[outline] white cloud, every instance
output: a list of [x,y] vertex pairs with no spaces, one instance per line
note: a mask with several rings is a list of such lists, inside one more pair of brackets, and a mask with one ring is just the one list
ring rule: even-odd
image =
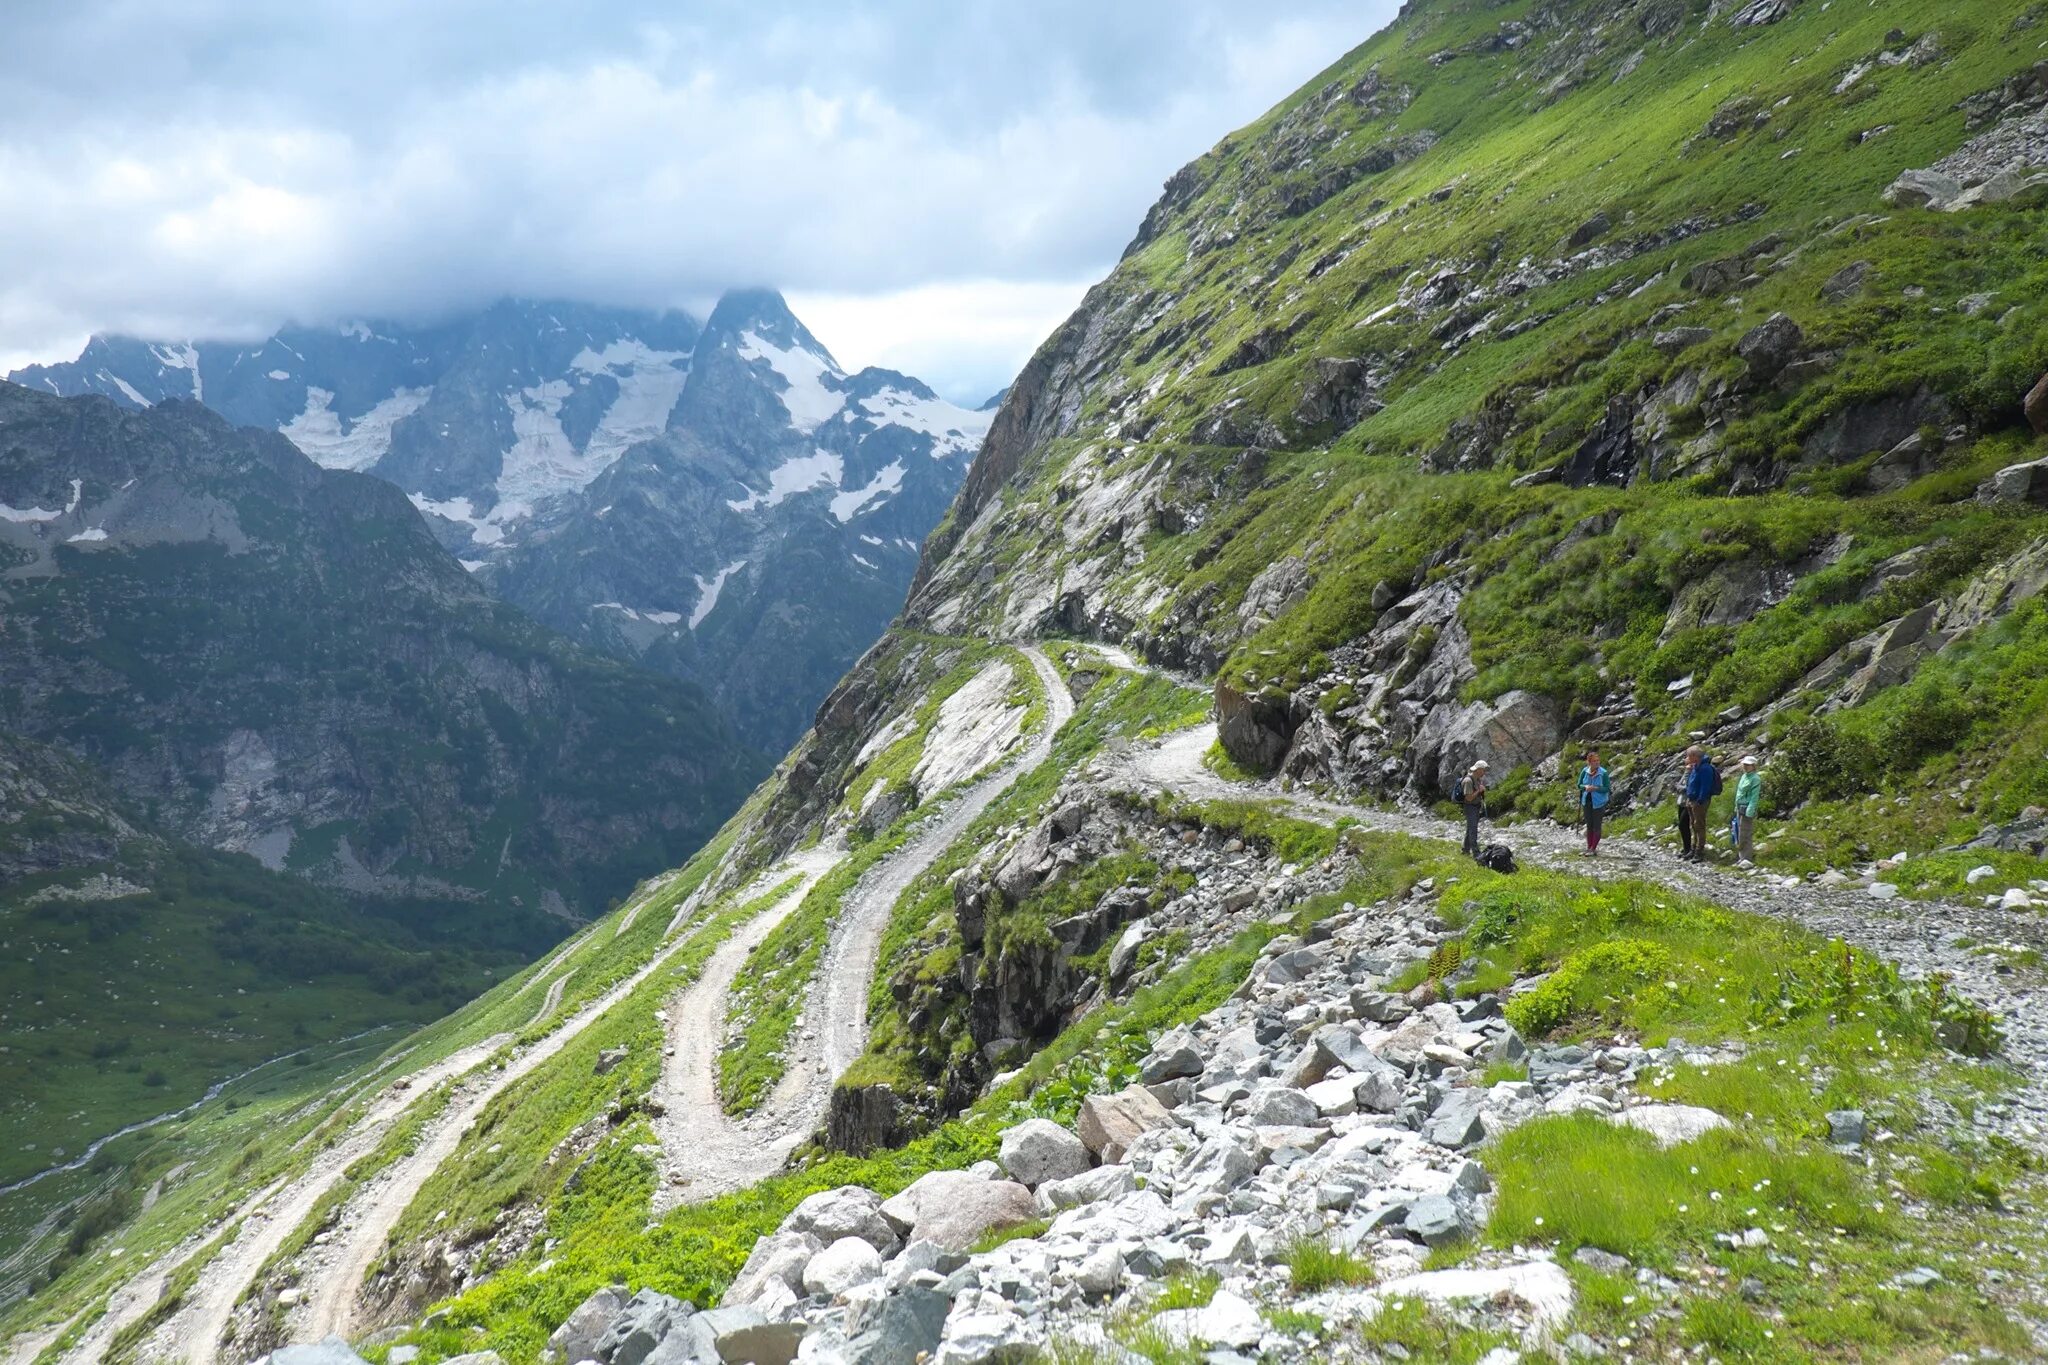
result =
[[701,302],[731,284],[777,285],[850,364],[881,363],[934,377],[954,397],[999,386],[1121,249],[1167,174],[1313,75],[1391,15],[1391,1],[1285,0],[1255,8],[1223,0],[1046,1],[1033,7],[921,0],[853,6],[709,4],[684,23],[652,0],[576,0],[530,9],[459,0],[424,8],[389,0],[304,8],[218,0],[161,8],[86,0],[13,16],[0,63],[0,253],[12,266],[0,290],[0,357],[58,357],[93,329],[162,336],[263,334],[283,321],[366,315],[425,316],[515,292],[645,306]]

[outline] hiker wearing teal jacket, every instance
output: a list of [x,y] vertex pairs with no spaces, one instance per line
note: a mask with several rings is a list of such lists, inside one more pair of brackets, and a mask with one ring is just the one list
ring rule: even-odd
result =
[[1587,750],[1584,766],[1579,774],[1579,800],[1586,831],[1586,854],[1590,857],[1596,856],[1601,838],[1605,807],[1609,801],[1611,793],[1610,773],[1604,768],[1598,750]]
[[1736,837],[1739,867],[1749,867],[1754,863],[1754,828],[1760,804],[1762,785],[1758,759],[1753,755],[1743,756],[1740,762],[1740,774],[1734,792]]

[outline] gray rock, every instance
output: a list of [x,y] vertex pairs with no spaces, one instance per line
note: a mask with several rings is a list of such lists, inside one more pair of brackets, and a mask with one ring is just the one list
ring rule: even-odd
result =
[[1191,1033],[1186,1028],[1174,1028],[1162,1036],[1140,1066],[1139,1080],[1148,1085],[1181,1077],[1201,1076],[1206,1062]]
[[1899,175],[1883,193],[1884,203],[1894,207],[1924,207],[1943,208],[1962,194],[1963,187],[1960,181],[1951,176],[1929,169],[1909,169]]
[[466,1353],[445,1359],[441,1365],[505,1365],[503,1358],[499,1353],[493,1350]]
[[1315,1100],[1301,1090],[1284,1087],[1269,1087],[1254,1093],[1245,1107],[1246,1117],[1257,1126],[1309,1127],[1316,1124],[1322,1115]]
[[1862,293],[1874,267],[1871,261],[1859,260],[1835,272],[1821,287],[1821,297],[1829,302],[1840,304]]
[[1661,1147],[1669,1147],[1693,1140],[1711,1131],[1729,1126],[1728,1120],[1716,1111],[1696,1106],[1657,1104],[1647,1104],[1626,1109],[1614,1117],[1613,1122],[1649,1133]]
[[1977,500],[1984,503],[2035,504],[2048,504],[2048,458],[2006,466],[1997,471],[1978,488]]
[[1657,332],[1653,338],[1653,346],[1668,354],[1675,354],[1712,340],[1714,333],[1712,329],[1704,327],[1678,327]]
[[560,1360],[570,1365],[594,1357],[596,1344],[612,1321],[626,1308],[629,1300],[623,1289],[614,1286],[597,1290],[578,1306],[550,1336],[548,1346]]
[[1366,1072],[1378,1061],[1355,1028],[1332,1023],[1316,1030],[1288,1079],[1297,1087],[1318,1083],[1340,1066],[1353,1073]]
[[819,1192],[804,1199],[783,1222],[779,1231],[786,1233],[809,1234],[825,1247],[845,1237],[857,1237],[866,1241],[886,1258],[901,1244],[895,1230],[880,1213],[882,1198],[873,1191],[857,1186],[845,1186],[832,1190]]
[[1152,1093],[1139,1085],[1111,1095],[1091,1095],[1082,1102],[1076,1124],[1078,1134],[1086,1148],[1105,1163],[1118,1162],[1139,1136],[1148,1131],[1175,1126],[1172,1114]]
[[1124,1255],[1114,1243],[1103,1245],[1083,1258],[1072,1274],[1072,1283],[1089,1299],[1106,1298],[1120,1286],[1124,1267]]
[[1867,1140],[1868,1128],[1864,1111],[1851,1109],[1828,1112],[1826,1116],[1829,1127],[1829,1139],[1831,1143],[1840,1146],[1859,1146]]
[[1179,1169],[1175,1189],[1177,1206],[1190,1207],[1204,1197],[1226,1194],[1247,1180],[1261,1165],[1260,1146],[1253,1136],[1236,1130],[1225,1130],[1201,1144]]
[[1002,1167],[1015,1180],[1033,1189],[1044,1183],[1068,1179],[1089,1170],[1092,1164],[1089,1150],[1080,1138],[1060,1125],[1045,1119],[1031,1119],[1002,1132],[1000,1140],[1000,1159]]
[[1129,1165],[1113,1164],[1102,1166],[1067,1179],[1047,1182],[1039,1186],[1036,1192],[1037,1206],[1041,1213],[1048,1216],[1072,1208],[1098,1202],[1132,1192],[1137,1188],[1135,1174]]
[[604,1075],[613,1070],[625,1060],[629,1054],[628,1049],[622,1046],[603,1050],[599,1054],[594,1065],[595,1075]]
[[858,1236],[848,1236],[835,1241],[811,1259],[804,1269],[802,1282],[805,1292],[835,1299],[841,1298],[852,1289],[880,1278],[883,1271],[883,1260],[873,1246]]
[[1456,1150],[1480,1141],[1486,1134],[1481,1118],[1485,1108],[1484,1091],[1468,1088],[1451,1090],[1432,1113],[1424,1130],[1424,1137],[1440,1146]]
[[1405,1230],[1432,1248],[1444,1247],[1462,1236],[1468,1231],[1462,1212],[1454,1201],[1444,1196],[1428,1196],[1412,1202],[1402,1223]]
[[965,1251],[988,1232],[1030,1221],[1038,1215],[1031,1191],[1012,1181],[983,1179],[962,1171],[936,1171],[925,1174],[902,1192],[883,1203],[882,1212],[907,1238],[929,1240],[948,1250]]
[[849,1342],[845,1355],[849,1365],[909,1365],[932,1356],[939,1348],[949,1312],[948,1296],[931,1288],[911,1287],[889,1296],[882,1303],[868,1327]]
[[802,1273],[808,1262],[824,1248],[822,1240],[809,1234],[779,1232],[756,1242],[740,1272],[726,1292],[723,1301],[728,1304],[749,1304],[760,1298],[771,1283],[779,1283],[794,1294],[802,1295]]
[[1776,377],[1795,357],[1804,342],[1803,330],[1784,313],[1776,313],[1748,333],[1737,343],[1737,353],[1747,363],[1752,381],[1766,382]]
[[597,1341],[592,1354],[609,1365],[642,1365],[677,1323],[694,1314],[694,1306],[648,1288],[638,1292]]
[[316,1344],[283,1347],[270,1356],[271,1365],[367,1365],[339,1336],[331,1335]]

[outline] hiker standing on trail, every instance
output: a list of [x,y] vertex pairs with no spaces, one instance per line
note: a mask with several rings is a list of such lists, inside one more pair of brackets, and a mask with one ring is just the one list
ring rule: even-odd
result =
[[1712,799],[1720,790],[1721,780],[1712,760],[1697,746],[1690,746],[1686,753],[1687,769],[1683,798],[1684,813],[1690,825],[1690,849],[1683,856],[1694,862],[1705,861],[1707,856],[1708,810]]
[[1453,797],[1463,809],[1465,824],[1463,851],[1476,859],[1480,854],[1479,836],[1479,824],[1484,811],[1484,800],[1487,792],[1486,777],[1488,765],[1483,759],[1474,763],[1465,775],[1454,786]]
[[1603,767],[1599,751],[1590,748],[1585,755],[1585,764],[1579,776],[1579,798],[1586,834],[1586,853],[1590,858],[1596,856],[1601,839],[1604,809],[1610,799],[1611,787],[1609,772]]
[[1676,823],[1682,846],[1681,859],[1690,860],[1694,850],[1692,822],[1685,794],[1686,786],[1698,757],[1699,751],[1694,748],[1686,751],[1683,767],[1678,778],[1678,791],[1676,811]]
[[1736,841],[1739,867],[1748,868],[1754,865],[1754,830],[1761,799],[1761,778],[1758,759],[1753,755],[1746,755],[1740,761],[1740,774],[1734,791]]

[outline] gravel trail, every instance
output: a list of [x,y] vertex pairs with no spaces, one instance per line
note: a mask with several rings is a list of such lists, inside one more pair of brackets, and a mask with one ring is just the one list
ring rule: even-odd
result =
[[[351,1164],[375,1149],[388,1131],[411,1107],[447,1079],[477,1066],[509,1038],[502,1034],[459,1051],[383,1090],[365,1113],[338,1140],[314,1156],[306,1172],[260,1191],[233,1212],[228,1221],[242,1223],[239,1233],[203,1268],[188,1300],[157,1333],[144,1355],[153,1358],[198,1362],[217,1360],[220,1340],[245,1287]],[[208,1238],[203,1234],[118,1290],[108,1313],[66,1359],[89,1363],[101,1358],[113,1336],[155,1306],[163,1284]]]
[[[2048,954],[2048,916],[1952,901],[1876,900],[1861,888],[1826,888],[1723,865],[1684,863],[1675,853],[1632,834],[1604,839],[1598,858],[1585,858],[1580,831],[1548,822],[1524,822],[1494,831],[1522,862],[1593,876],[1650,880],[1739,909],[1781,918],[1895,961],[1911,979],[1945,974],[1960,994],[1997,1014],[2004,1041],[2002,1056],[2024,1074],[2024,1083],[2006,1099],[1979,1107],[1978,1124],[2036,1149],[2048,1149],[2048,993],[2040,970],[2010,968],[1978,946],[2004,945]],[[1217,735],[1214,724],[1205,724],[1146,745],[1132,746],[1098,761],[1108,779],[1183,797],[1272,800],[1320,822],[1349,819],[1367,828],[1455,842],[1462,839],[1462,826],[1424,813],[1357,806],[1284,789],[1277,784],[1232,782],[1209,769],[1203,761]]]
[[657,1121],[664,1157],[655,1203],[659,1210],[741,1188],[781,1169],[791,1150],[823,1123],[833,1083],[867,1047],[867,1001],[881,941],[895,903],[989,805],[1050,755],[1053,737],[1074,712],[1065,684],[1037,646],[1018,646],[1046,690],[1046,721],[1026,743],[987,774],[959,790],[896,851],[876,864],[848,891],[803,1014],[817,1041],[804,1058],[790,1067],[758,1110],[737,1121],[724,1113],[715,1091],[716,1058],[722,1045],[727,991],[752,948],[799,903],[809,884],[753,921],[714,957],[714,964],[671,1008],[669,1035],[672,1058],[660,1088],[666,1112]]

